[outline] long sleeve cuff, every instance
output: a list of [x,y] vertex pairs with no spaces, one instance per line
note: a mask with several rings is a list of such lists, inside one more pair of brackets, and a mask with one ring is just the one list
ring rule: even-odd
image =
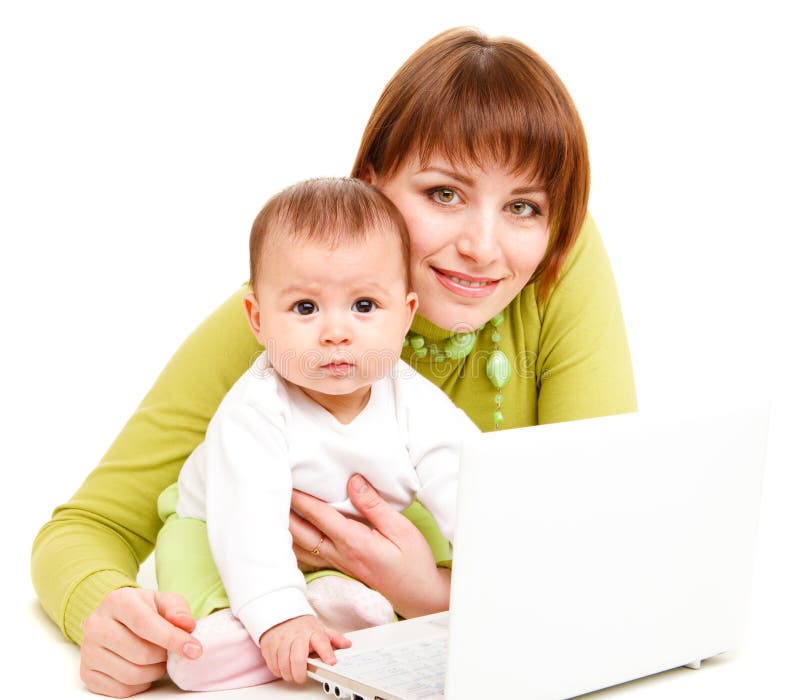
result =
[[122,587],[137,587],[137,583],[127,575],[119,571],[113,570],[103,570],[90,575],[81,581],[73,590],[65,607],[64,617],[62,627],[64,634],[76,644],[81,645],[83,638],[83,624],[86,619],[100,604],[109,593]]
[[269,629],[287,620],[303,615],[315,615],[314,610],[308,602],[304,593],[301,589],[291,587],[278,590],[259,597],[242,606],[235,614],[248,631],[254,641],[258,645],[261,636]]

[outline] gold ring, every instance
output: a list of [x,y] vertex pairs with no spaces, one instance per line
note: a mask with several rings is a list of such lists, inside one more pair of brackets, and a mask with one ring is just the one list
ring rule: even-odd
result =
[[325,539],[325,538],[323,535],[319,542],[313,549],[309,550],[310,553],[315,556],[319,556],[320,552],[319,553],[319,549],[322,545]]

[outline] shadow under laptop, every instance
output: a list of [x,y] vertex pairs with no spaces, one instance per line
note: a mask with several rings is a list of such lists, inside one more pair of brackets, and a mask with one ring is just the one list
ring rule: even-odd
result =
[[[581,698],[591,699],[608,697],[617,700],[633,693],[641,693],[644,688],[657,685],[666,678],[671,678],[670,692],[679,692],[681,688],[675,688],[675,683],[680,684],[680,676],[684,675],[687,683],[693,682],[697,671],[687,667],[680,667],[632,680],[616,685],[579,696]],[[741,652],[726,652],[726,653],[703,660],[700,669],[705,674],[709,674],[731,664],[739,656]]]

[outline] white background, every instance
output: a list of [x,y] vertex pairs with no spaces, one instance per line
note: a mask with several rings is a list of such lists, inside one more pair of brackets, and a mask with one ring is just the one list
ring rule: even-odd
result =
[[561,75],[582,114],[593,160],[591,207],[610,254],[622,299],[642,407],[669,402],[678,410],[715,398],[735,402],[771,397],[773,409],[755,592],[752,655],[778,636],[788,663],[800,628],[798,558],[798,398],[800,394],[797,259],[798,128],[796,23],[779,3],[462,2],[300,3],[293,7],[262,3],[4,3],[0,12],[0,302],[2,306],[2,447],[6,478],[2,528],[10,562],[3,581],[6,605],[34,614],[28,566],[30,542],[55,505],[67,499],[102,454],[183,337],[247,277],[247,240],[252,219],[269,195],[301,177],[348,174],[368,115],[384,84],[414,49],[437,32],[460,23],[521,39],[538,51]]

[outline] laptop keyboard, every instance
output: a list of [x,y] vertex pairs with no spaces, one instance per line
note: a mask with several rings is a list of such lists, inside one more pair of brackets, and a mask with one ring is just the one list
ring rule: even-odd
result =
[[392,694],[407,696],[409,700],[439,695],[443,697],[447,654],[447,638],[441,638],[414,642],[377,650],[367,651],[341,659],[337,662],[335,670],[363,683],[374,686]]

